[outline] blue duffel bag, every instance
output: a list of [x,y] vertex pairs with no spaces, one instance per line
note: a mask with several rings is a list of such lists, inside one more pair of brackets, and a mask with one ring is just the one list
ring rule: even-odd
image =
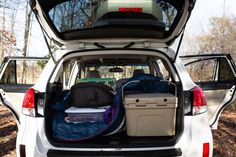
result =
[[113,104],[104,113],[104,121],[95,122],[89,123],[91,122],[83,123],[69,123],[65,120],[67,115],[66,115],[64,111],[69,107],[71,106],[70,95],[72,94],[69,92],[65,92],[63,93],[64,97],[63,101],[61,101],[55,102],[52,106],[52,110],[53,108],[54,112],[52,123],[53,123],[52,128],[54,138],[60,141],[80,141],[90,139],[99,136],[111,135],[116,133],[120,131],[121,130],[124,123],[125,112],[123,107],[122,102],[121,90],[119,89],[114,97]]

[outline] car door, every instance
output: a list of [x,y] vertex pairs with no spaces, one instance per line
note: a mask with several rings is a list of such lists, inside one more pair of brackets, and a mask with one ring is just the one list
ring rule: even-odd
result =
[[0,69],[0,97],[3,105],[10,109],[18,121],[19,123],[19,116],[21,112],[21,108],[25,92],[30,87],[36,82],[45,64],[48,59],[47,58],[31,57],[6,57],[4,59]]
[[209,120],[209,124],[213,130],[217,128],[218,120],[222,111],[230,104],[235,100],[235,95],[236,75],[235,64],[231,58],[230,54],[214,54],[212,55],[201,55],[183,56],[181,57],[193,81],[204,90],[205,95],[207,103],[208,114]]

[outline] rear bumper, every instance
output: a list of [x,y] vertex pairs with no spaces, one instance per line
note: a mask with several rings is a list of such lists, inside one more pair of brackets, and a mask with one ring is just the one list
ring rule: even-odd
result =
[[[167,156],[184,156],[189,157],[194,156],[198,157],[202,156],[203,147],[203,143],[210,143],[210,156],[212,156],[213,145],[212,142],[212,135],[209,125],[208,127],[207,113],[195,116],[185,116],[184,121],[184,130],[178,142],[174,146],[162,147],[157,147],[135,148],[107,148],[103,149],[95,148],[71,148],[55,147],[50,144],[45,135],[43,118],[40,120],[36,120],[32,118],[27,118],[27,124],[24,129],[25,130],[20,130],[20,134],[17,138],[17,149],[20,144],[25,145],[26,157],[78,157],[99,157],[103,156],[118,157],[124,156],[125,157],[144,157]],[[26,128],[28,129],[26,132]],[[28,122],[31,121],[29,124]]]
[[48,157],[102,157],[106,156],[113,157],[151,157],[161,156],[164,157],[181,156],[182,154],[182,152],[180,148],[176,148],[176,149],[155,150],[149,151],[69,151],[53,150],[49,150],[47,154]]

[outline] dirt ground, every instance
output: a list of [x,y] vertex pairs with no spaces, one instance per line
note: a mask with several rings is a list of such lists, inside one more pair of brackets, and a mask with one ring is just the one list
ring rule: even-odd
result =
[[0,105],[0,156],[3,157],[12,157],[16,156],[15,151],[15,144],[16,140],[17,128],[14,118],[8,110]]
[[[214,131],[213,130],[214,146],[214,157],[236,157],[236,113],[230,112],[225,111],[222,115],[219,122],[218,130]],[[17,127],[14,121],[14,119],[9,111],[0,105],[0,157],[14,157],[16,156],[15,151],[15,147],[16,137]]]
[[219,121],[218,128],[217,130],[213,131],[214,150],[214,157],[216,156],[219,157],[236,157],[236,113],[234,112],[232,112],[224,111]]

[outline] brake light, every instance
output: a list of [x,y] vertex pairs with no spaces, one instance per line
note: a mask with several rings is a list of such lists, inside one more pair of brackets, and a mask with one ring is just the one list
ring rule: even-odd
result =
[[119,8],[119,11],[122,12],[142,12],[143,10],[143,8]]
[[204,143],[203,146],[203,155],[201,156],[205,157],[209,157],[210,146],[209,143]]
[[195,115],[205,112],[207,108],[206,107],[206,101],[203,90],[199,87],[198,86],[194,87],[192,91],[193,91],[193,115]]
[[31,88],[29,89],[28,89],[25,95],[23,102],[22,109],[22,113],[26,115],[35,117],[35,90]]

